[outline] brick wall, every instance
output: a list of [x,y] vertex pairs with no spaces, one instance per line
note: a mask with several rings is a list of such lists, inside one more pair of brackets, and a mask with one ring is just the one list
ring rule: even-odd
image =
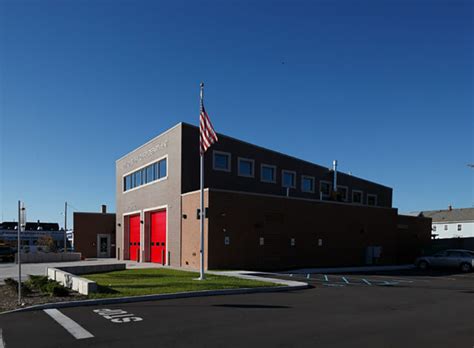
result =
[[[380,246],[382,251],[379,258],[373,261],[380,264],[393,264],[401,262],[412,262],[424,244],[429,243],[430,224],[416,218],[404,220],[407,230],[400,230],[397,209],[368,207],[273,196],[211,190],[209,194],[209,215],[208,264],[210,269],[278,269],[303,267],[350,266],[363,265],[367,263],[367,246]],[[183,238],[183,255],[199,251],[198,234],[190,231],[200,227],[194,213],[199,201],[197,192],[183,196],[182,200],[183,212],[192,212],[182,224]],[[194,268],[195,263],[189,263],[190,267]]]

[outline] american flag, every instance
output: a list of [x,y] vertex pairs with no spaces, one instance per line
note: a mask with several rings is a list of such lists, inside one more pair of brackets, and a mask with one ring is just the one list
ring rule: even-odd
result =
[[218,139],[211,122],[209,117],[205,110],[203,105],[200,115],[200,152],[202,156],[208,148],[214,143],[218,141]]

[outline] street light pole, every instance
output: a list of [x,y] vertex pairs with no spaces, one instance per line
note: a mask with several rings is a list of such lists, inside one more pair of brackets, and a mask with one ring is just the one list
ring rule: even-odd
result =
[[20,236],[21,228],[21,209],[22,209],[21,205],[21,201],[18,201],[18,217],[17,238],[17,253],[18,273],[18,305],[21,306],[21,234]]
[[62,252],[66,253],[67,251],[67,200],[65,203],[64,221],[64,251]]

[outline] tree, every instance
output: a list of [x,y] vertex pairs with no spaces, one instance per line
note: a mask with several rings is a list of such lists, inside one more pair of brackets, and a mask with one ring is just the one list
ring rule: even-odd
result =
[[43,248],[43,250],[46,249],[46,251],[55,252],[57,251],[56,245],[53,239],[50,235],[42,235],[38,240],[38,246],[44,247]]

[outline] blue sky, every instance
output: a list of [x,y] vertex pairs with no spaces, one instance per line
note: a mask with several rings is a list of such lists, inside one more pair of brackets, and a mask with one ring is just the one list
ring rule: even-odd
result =
[[15,219],[17,199],[25,200],[28,210],[28,220],[63,221],[61,212],[67,199],[77,211],[98,211],[101,203],[115,209],[115,160],[180,121],[197,124],[199,81],[206,83],[206,107],[217,131],[327,166],[337,159],[341,170],[394,188],[394,206],[403,212],[408,211],[473,206],[474,170],[466,166],[473,161],[473,2],[469,0],[419,1],[115,1],[26,1],[0,0],[0,83],[1,191],[0,210],[4,220]]

